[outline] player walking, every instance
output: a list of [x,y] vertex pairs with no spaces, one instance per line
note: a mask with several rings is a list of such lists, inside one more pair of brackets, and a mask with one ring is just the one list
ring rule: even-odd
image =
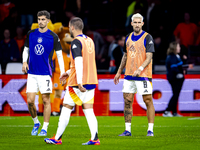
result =
[[147,136],[154,136],[153,131],[155,112],[152,99],[152,58],[154,50],[154,45],[152,36],[146,32],[142,30],[143,23],[143,16],[138,13],[132,16],[132,20],[131,24],[133,27],[133,32],[127,35],[125,42],[124,49],[124,54],[120,66],[116,75],[114,79],[114,83],[117,84],[119,83],[119,79],[123,70],[126,66],[125,76],[124,77],[123,92],[124,102],[125,100],[124,109],[125,127],[125,131],[118,136],[131,136],[131,122],[133,110],[132,112],[132,106],[134,95],[137,91],[142,96],[147,108],[148,128],[147,132]]
[[98,138],[98,124],[93,109],[94,97],[94,93],[96,84],[98,84],[95,58],[95,54],[94,43],[91,38],[88,37],[82,33],[83,27],[83,22],[80,18],[76,17],[69,21],[69,28],[71,36],[75,38],[74,39],[71,44],[70,59],[71,57],[71,70],[69,74],[69,70],[61,76],[60,80],[62,81],[66,80],[69,75],[67,90],[66,88],[66,93],[64,99],[60,117],[59,120],[57,132],[55,136],[51,138],[46,138],[44,142],[51,144],[62,144],[61,138],[63,134],[65,129],[69,123],[70,115],[75,104],[82,106],[83,110],[89,126],[91,134],[91,139],[87,142],[81,145],[100,145],[100,142]]
[[[24,45],[25,47],[23,53],[23,63],[22,72],[28,73],[27,84],[27,98],[28,108],[32,118],[34,122],[34,126],[31,135],[46,136],[47,134],[47,128],[48,128],[51,111],[50,98],[50,93],[52,93],[52,82],[51,78],[52,72],[52,56],[55,49],[59,62],[60,69],[62,75],[64,72],[64,65],[62,53],[62,50],[58,36],[53,32],[47,28],[47,25],[50,20],[50,13],[46,11],[39,11],[37,15],[39,28],[29,31]],[[35,103],[35,96],[38,91],[41,91],[44,107],[44,121],[42,129],[38,135],[38,130],[41,125],[37,117],[37,113]]]

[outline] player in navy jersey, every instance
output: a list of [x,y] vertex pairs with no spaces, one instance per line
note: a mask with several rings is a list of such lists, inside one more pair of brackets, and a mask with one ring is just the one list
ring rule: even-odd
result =
[[[31,135],[46,136],[47,134],[47,128],[48,128],[51,111],[50,97],[50,93],[52,93],[52,82],[51,78],[52,74],[52,56],[55,49],[58,58],[60,70],[62,75],[65,72],[64,67],[64,63],[62,53],[62,48],[60,44],[60,40],[56,34],[47,28],[47,25],[50,20],[50,13],[44,10],[45,11],[39,11],[37,15],[39,28],[32,30],[28,32],[24,46],[23,57],[23,65],[22,70],[24,73],[28,73],[27,84],[27,98],[28,108],[32,118],[34,122],[34,126]],[[38,135],[38,130],[41,125],[37,117],[37,113],[35,103],[35,96],[38,91],[41,91],[44,107],[44,121],[42,129]]]

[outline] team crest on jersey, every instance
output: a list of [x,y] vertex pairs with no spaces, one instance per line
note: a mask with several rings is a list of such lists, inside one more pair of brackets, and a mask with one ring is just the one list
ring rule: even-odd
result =
[[44,53],[44,49],[43,45],[39,44],[37,44],[34,49],[36,54],[38,55],[42,55]]
[[58,86],[58,84],[56,83],[54,83],[54,87],[57,88]]
[[42,38],[40,36],[37,41],[38,43],[42,43]]
[[136,55],[135,42],[129,47],[129,56],[132,58],[134,58]]

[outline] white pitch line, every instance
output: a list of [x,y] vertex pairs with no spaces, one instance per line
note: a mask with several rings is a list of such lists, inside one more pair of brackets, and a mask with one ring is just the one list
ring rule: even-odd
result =
[[9,128],[16,127],[33,127],[33,125],[0,125],[0,127],[9,127],[7,128],[11,127]]
[[[177,128],[175,127],[179,128],[182,127],[189,128],[187,127],[192,127],[197,128],[195,127],[200,127],[200,125],[191,126],[185,125],[187,126],[176,125],[172,126],[174,125],[170,126],[156,125],[153,127],[160,128],[173,127]],[[0,125],[0,127],[4,127],[11,128],[18,127],[16,128],[21,127],[33,127],[33,125]],[[124,127],[124,125],[99,125],[99,127],[109,128],[113,128],[118,127],[116,128],[120,127]],[[73,127],[71,128],[75,127],[73,128],[78,127],[89,127],[86,125],[69,125],[66,127]],[[138,126],[140,125],[133,125],[130,127],[136,127],[136,128],[140,127],[144,128],[143,127],[145,128],[149,126],[144,125]],[[49,125],[50,127],[54,127],[56,125]]]
[[7,120],[16,119],[14,117],[0,117],[0,120]]
[[200,117],[196,117],[198,118],[189,118],[186,120],[195,120],[200,119]]

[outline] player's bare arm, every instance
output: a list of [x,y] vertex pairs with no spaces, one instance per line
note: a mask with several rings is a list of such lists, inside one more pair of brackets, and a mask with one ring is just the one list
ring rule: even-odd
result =
[[125,54],[123,55],[121,63],[117,73],[121,74],[126,65],[127,57],[127,53],[123,53]]
[[124,68],[125,68],[127,59],[127,53],[123,53],[125,54],[123,55],[121,63],[117,73],[115,76],[114,81],[115,84],[118,84],[119,83],[119,79]]
[[[152,59],[153,55],[154,54],[149,52],[147,53],[146,54],[146,58],[142,65],[140,66],[144,68],[148,66]],[[139,76],[141,72],[143,69],[142,70],[139,68],[134,72],[133,76]]]
[[62,81],[62,85],[63,87],[66,83],[66,81],[70,74],[71,70],[70,68],[69,70],[68,70],[62,74],[61,75],[60,80],[60,84]]
[[60,82],[66,82],[66,80],[69,76],[66,72],[64,73],[60,76]]
[[148,66],[152,59],[153,55],[154,54],[149,52],[147,53],[146,54],[146,60],[143,62],[142,67],[144,68]]

